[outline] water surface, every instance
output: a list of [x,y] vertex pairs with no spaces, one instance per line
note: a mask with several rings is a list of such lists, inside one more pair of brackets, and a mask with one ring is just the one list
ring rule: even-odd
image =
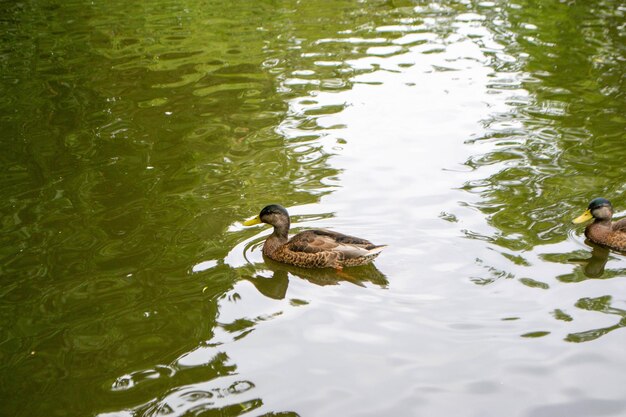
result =
[[[162,415],[403,416],[616,416],[625,415],[626,257],[585,242],[581,228],[569,224],[597,196],[609,197],[620,215],[626,214],[625,13],[621,2],[540,2],[286,1],[105,3],[74,1],[0,3],[1,140],[0,353],[1,414],[16,416],[158,416]],[[289,207],[295,231],[310,227],[330,228],[390,245],[372,266],[336,272],[301,270],[262,259],[260,249],[268,227],[244,228],[240,222],[271,202]]]

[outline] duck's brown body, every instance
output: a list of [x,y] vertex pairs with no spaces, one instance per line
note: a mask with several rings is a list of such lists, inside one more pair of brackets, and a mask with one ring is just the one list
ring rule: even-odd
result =
[[257,218],[244,222],[244,225],[251,225],[263,222],[274,226],[274,231],[266,240],[263,247],[263,254],[276,261],[306,268],[322,268],[329,267],[339,269],[347,267],[367,264],[377,257],[385,245],[376,245],[364,239],[326,230],[310,230],[299,233],[289,239],[288,234],[290,223],[289,215],[285,209],[278,205],[271,205],[264,208]]
[[585,236],[590,240],[597,243],[619,251],[626,251],[626,219],[621,219],[620,221],[612,223],[610,220],[601,221],[597,219],[585,228]]
[[613,209],[611,203],[607,200],[603,198],[597,198],[591,201],[586,211],[580,216],[574,220],[574,223],[581,223],[593,218],[594,222],[588,225],[585,229],[585,236],[593,242],[615,250],[626,252],[626,219],[622,219],[614,223],[612,221]]
[[375,259],[384,246],[377,246],[366,240],[326,230],[309,230],[293,236],[289,241],[273,234],[266,240],[263,249],[263,254],[274,260],[306,268],[319,268],[330,267],[338,269],[345,267],[364,265]]

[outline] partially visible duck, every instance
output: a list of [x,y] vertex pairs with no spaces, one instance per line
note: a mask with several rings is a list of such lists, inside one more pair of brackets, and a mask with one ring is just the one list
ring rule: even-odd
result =
[[595,198],[590,202],[586,211],[581,215],[572,221],[576,224],[582,223],[593,218],[594,222],[586,226],[585,231],[585,236],[590,240],[596,243],[618,251],[626,251],[626,218],[620,220],[616,222],[612,222],[613,208],[609,200],[602,198]]

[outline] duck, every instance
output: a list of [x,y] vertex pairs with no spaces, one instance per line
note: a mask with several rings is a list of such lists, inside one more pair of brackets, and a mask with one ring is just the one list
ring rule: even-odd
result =
[[619,251],[626,252],[626,218],[620,220],[616,222],[612,222],[613,208],[609,200],[602,198],[595,198],[590,202],[588,207],[583,214],[573,220],[573,223],[580,224],[593,218],[594,222],[586,226],[585,231],[585,236],[594,243]]
[[376,245],[367,240],[324,229],[314,229],[301,232],[289,239],[288,234],[290,227],[290,217],[287,210],[279,204],[270,204],[262,209],[259,215],[244,222],[243,226],[250,226],[263,223],[273,226],[274,230],[264,243],[262,252],[266,256],[275,261],[304,268],[333,268],[339,271],[346,267],[358,266],[367,264],[375,259],[386,245]]

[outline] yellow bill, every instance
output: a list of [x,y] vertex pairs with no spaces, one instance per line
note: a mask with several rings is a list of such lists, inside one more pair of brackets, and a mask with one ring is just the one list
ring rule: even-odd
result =
[[261,222],[260,216],[257,216],[253,218],[245,221],[243,223],[244,226],[250,226],[258,224],[262,223]]
[[583,214],[576,218],[572,221],[575,225],[576,224],[582,223],[589,220],[593,218],[593,217],[590,210],[588,208]]

